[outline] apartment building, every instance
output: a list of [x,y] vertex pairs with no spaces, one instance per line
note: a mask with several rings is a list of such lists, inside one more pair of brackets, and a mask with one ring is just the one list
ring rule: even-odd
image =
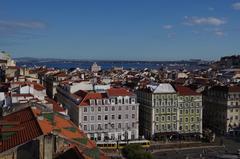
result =
[[68,113],[72,121],[77,125],[87,134],[90,139],[98,141],[117,140],[131,140],[138,139],[138,109],[139,105],[136,101],[136,95],[126,89],[122,88],[111,88],[104,91],[99,92],[95,91],[79,90],[73,93],[70,92],[62,86],[58,86],[57,91],[57,98],[60,103],[68,110]]
[[177,132],[177,100],[178,100],[176,91],[175,90],[172,86],[171,84],[165,83],[160,83],[162,84],[154,85],[147,85],[146,88],[141,89],[136,92],[138,99],[139,104],[140,102],[139,113],[139,119],[140,127],[139,125],[140,134],[146,137],[147,138],[153,138],[158,137],[164,134],[171,134]]
[[187,87],[178,85],[180,86],[175,86],[176,92],[177,90],[178,100],[178,115],[177,119],[178,131],[179,133],[186,136],[189,135],[194,135],[201,134],[202,132],[202,96],[201,94],[194,91]]
[[230,134],[239,135],[240,121],[240,86],[214,86],[209,89],[204,93],[203,100],[203,106],[204,114],[203,112],[204,127],[210,128],[211,129],[217,133],[222,134]]
[[162,139],[166,137],[170,138],[174,136],[176,137],[180,135],[183,136],[199,135],[202,131],[202,99],[201,94],[199,94],[187,87],[181,86],[173,86],[168,83],[160,83],[162,84],[148,85],[141,89],[137,90],[138,103],[140,103],[139,110],[139,133],[147,138],[151,138]]

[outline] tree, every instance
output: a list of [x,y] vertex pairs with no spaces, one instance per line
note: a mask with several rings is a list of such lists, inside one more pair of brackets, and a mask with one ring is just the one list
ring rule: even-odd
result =
[[126,146],[122,149],[122,153],[125,158],[130,159],[153,159],[153,157],[151,153],[145,151],[140,145],[136,144],[131,144]]

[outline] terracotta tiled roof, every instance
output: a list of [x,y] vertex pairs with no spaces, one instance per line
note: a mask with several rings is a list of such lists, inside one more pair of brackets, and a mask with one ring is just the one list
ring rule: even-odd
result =
[[188,96],[201,95],[201,94],[194,91],[188,87],[179,85],[176,85],[175,88],[180,95],[184,96]]
[[111,96],[131,96],[134,94],[128,90],[124,88],[111,88],[107,90],[108,95]]
[[48,134],[54,132],[59,136],[68,140],[77,145],[80,149],[83,154],[87,156],[86,158],[96,158],[92,155],[97,155],[89,152],[93,152],[92,151],[97,153],[98,157],[97,158],[105,158],[105,155],[99,150],[94,142],[88,139],[86,135],[83,131],[79,130],[79,128],[69,120],[64,118],[64,116],[57,113],[52,112],[42,113],[41,115],[41,111],[38,109],[33,109],[33,111],[36,117],[41,116],[43,116],[43,119],[39,119],[38,122],[44,134]]
[[230,86],[228,90],[230,91],[228,92],[240,92],[240,86]]
[[41,84],[35,83],[33,85],[35,90],[41,91],[45,89]]
[[61,107],[57,102],[52,99],[48,98],[44,99],[49,103],[53,105],[53,111],[60,112],[64,112],[65,111],[64,108]]
[[35,97],[31,94],[12,94],[12,97]]
[[16,81],[18,82],[12,82],[11,85],[16,85],[23,86],[30,85],[28,86],[33,86],[34,89],[38,91],[41,91],[45,89],[41,84],[34,82],[30,82],[24,81],[26,82],[22,82]]
[[[0,153],[5,151],[18,145],[22,144],[31,140],[43,134],[34,115],[31,110],[31,108],[26,108],[24,109],[19,111],[3,117],[3,121],[6,123],[0,125],[1,138],[0,145]],[[10,128],[8,133],[6,131],[3,133],[4,127],[6,127]],[[16,124],[11,123],[14,122],[20,122]]]
[[90,104],[90,99],[102,99],[107,98],[107,94],[105,93],[90,92],[82,91],[84,90],[80,90],[74,93],[74,94],[82,98],[81,103],[80,102],[79,106],[86,106]]

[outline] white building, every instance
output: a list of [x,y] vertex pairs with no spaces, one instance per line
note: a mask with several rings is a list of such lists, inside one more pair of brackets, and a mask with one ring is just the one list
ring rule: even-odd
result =
[[139,105],[136,101],[136,95],[123,88],[112,88],[100,93],[93,91],[86,91],[80,90],[74,93],[68,92],[60,87],[57,87],[57,98],[64,107],[68,109],[68,114],[73,122],[79,126],[88,136],[90,138],[98,141],[117,140],[129,140],[138,139],[138,107]]
[[93,65],[91,67],[91,71],[96,73],[97,72],[101,71],[101,66],[97,65],[96,61],[94,64],[93,62]]

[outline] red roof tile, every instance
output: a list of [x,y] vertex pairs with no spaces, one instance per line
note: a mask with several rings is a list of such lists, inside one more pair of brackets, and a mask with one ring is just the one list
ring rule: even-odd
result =
[[178,93],[183,96],[188,96],[201,95],[201,94],[194,91],[188,87],[179,85],[176,85],[175,87]]
[[64,108],[61,107],[57,102],[52,99],[48,98],[44,99],[49,103],[53,105],[53,111],[60,112],[64,112],[65,111]]
[[[13,130],[13,133],[7,138],[0,141],[0,153],[5,151],[18,145],[22,144],[31,140],[43,134],[33,113],[31,110],[31,108],[26,108],[24,109],[19,111],[3,117],[3,121],[8,122],[9,122],[9,126],[13,126],[12,127],[11,133]],[[0,134],[3,135],[2,128],[3,130],[4,125],[0,125],[1,130]],[[11,122],[19,121],[19,124],[11,124]]]
[[108,95],[111,96],[131,96],[134,94],[128,90],[124,88],[111,88],[107,90]]
[[228,92],[240,92],[240,86],[230,86],[228,90],[230,91]]
[[88,92],[82,91],[84,90],[80,90],[74,93],[74,94],[82,98],[81,103],[80,102],[79,106],[86,106],[90,104],[90,99],[102,99],[107,98],[107,94],[105,93]]

